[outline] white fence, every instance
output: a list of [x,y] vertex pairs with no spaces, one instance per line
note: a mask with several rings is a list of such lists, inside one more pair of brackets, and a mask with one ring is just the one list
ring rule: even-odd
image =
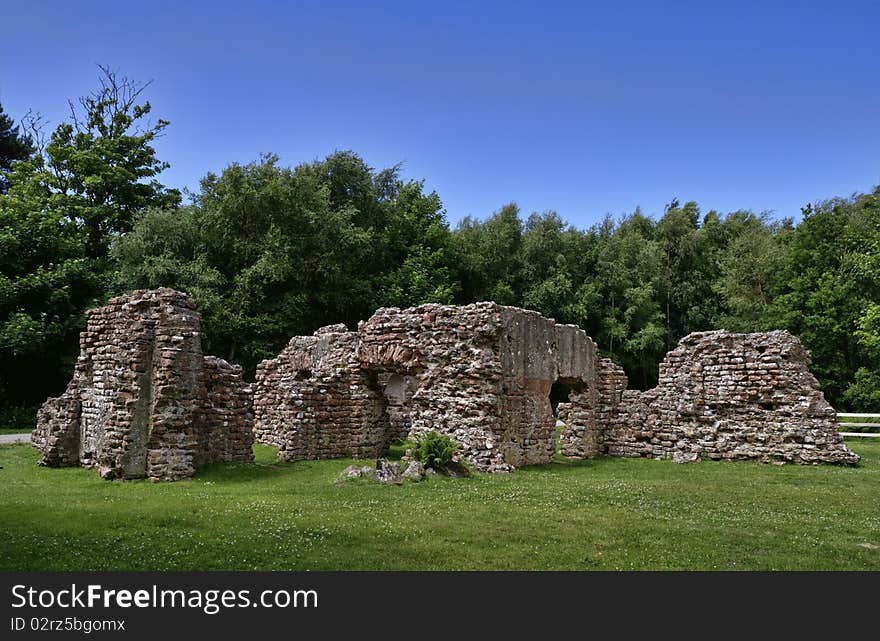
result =
[[[838,418],[871,418],[880,419],[880,413],[837,413]],[[841,428],[848,427],[872,427],[880,425],[880,421],[876,422],[840,422]],[[861,437],[880,438],[880,433],[860,432],[840,432],[845,437]]]

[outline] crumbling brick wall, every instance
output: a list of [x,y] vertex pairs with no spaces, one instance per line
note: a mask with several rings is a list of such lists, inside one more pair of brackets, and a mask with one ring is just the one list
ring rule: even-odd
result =
[[555,450],[555,420],[549,400],[553,384],[562,384],[570,391],[556,409],[565,426],[558,439],[563,455],[577,459],[598,455],[666,457],[682,460],[706,458],[853,463],[859,459],[842,442],[835,414],[808,369],[809,357],[798,340],[786,332],[751,334],[708,332],[689,335],[664,359],[657,388],[643,392],[627,389],[626,373],[609,359],[599,357],[592,341],[577,326],[559,325],[535,312],[488,303],[464,306],[426,305],[408,309],[382,308],[353,333],[340,326],[321,330],[311,337],[295,337],[283,353],[258,367],[255,404],[258,440],[278,444],[285,460],[339,456],[376,457],[391,440],[434,430],[450,435],[462,445],[462,457],[482,471],[509,471],[512,467],[552,461]]
[[80,336],[80,353],[73,377],[62,397],[48,400],[40,411],[32,440],[42,453],[42,464],[53,466],[81,465],[98,468],[102,478],[149,478],[153,480],[174,480],[192,475],[196,467],[213,461],[252,460],[252,422],[249,390],[238,370],[222,360],[202,355],[199,315],[187,294],[164,288],[156,290],[138,290],[129,295],[111,299],[106,306],[89,311],[87,328]]
[[797,339],[786,332],[735,334],[723,331],[696,333],[684,338],[661,364],[658,387],[644,392],[626,389],[626,373],[609,359],[599,357],[594,343],[578,326],[558,324],[536,312],[489,303],[455,306],[430,304],[407,309],[382,308],[352,332],[342,325],[327,326],[310,336],[294,337],[279,355],[258,365],[253,399],[239,367],[202,353],[199,316],[188,296],[167,288],[112,299],[105,307],[91,310],[74,375],[65,393],[42,406],[33,438],[45,465],[94,465],[105,478],[179,479],[210,461],[252,461],[252,438],[278,446],[282,460],[343,457],[375,458],[393,441],[432,430],[448,434],[462,445],[460,456],[482,471],[507,471],[517,466],[551,462],[556,450],[556,422],[549,397],[555,384],[568,391],[557,412],[566,425],[558,438],[563,455],[578,458],[607,455],[774,461],[853,463],[859,458],[842,443],[835,414],[809,371],[809,355]]
[[366,371],[361,369],[356,357],[357,335],[347,330],[343,324],[320,328],[311,336],[292,338],[287,347],[274,359],[264,361],[257,366],[254,399],[255,431],[257,441],[277,446],[282,461],[350,456],[367,458],[375,455],[387,425],[383,414],[384,400]]
[[502,407],[499,403],[502,382],[501,355],[498,346],[501,326],[500,305],[478,304],[463,307],[425,305],[410,309],[382,308],[359,327],[358,359],[361,367],[378,375],[387,372],[415,378],[416,388],[411,398],[409,414],[411,436],[431,430],[448,434],[461,443],[465,457],[482,470],[508,469],[503,445],[500,441]]
[[702,458],[731,460],[742,459],[803,463],[856,463],[860,458],[843,443],[835,411],[825,399],[814,376],[809,371],[809,355],[798,339],[786,331],[740,334],[723,331],[693,333],[682,339],[678,346],[668,354],[660,366],[658,386],[645,392],[625,390],[617,406],[604,418],[601,451],[613,456],[671,458],[680,461],[690,461]]
[[393,440],[433,430],[449,434],[462,445],[462,456],[480,470],[505,471],[521,465],[550,462],[555,451],[555,423],[549,398],[550,388],[561,375],[586,387],[595,361],[595,346],[579,327],[559,325],[535,312],[488,303],[479,303],[462,307],[431,304],[408,309],[382,308],[352,333],[341,327],[321,329],[312,337],[295,337],[279,356],[258,365],[254,400],[257,440],[277,445],[284,460],[338,456],[376,457]]
[[253,432],[252,387],[244,381],[241,366],[231,364],[220,358],[212,356],[204,356],[205,403],[203,407],[203,419],[196,424],[202,425],[202,434],[199,440],[204,445],[196,450],[195,468],[214,461],[245,462],[253,461]]
[[627,378],[622,368],[609,359],[597,356],[594,352],[591,374],[584,389],[573,389],[569,395],[569,403],[560,403],[557,409],[557,417],[566,425],[560,436],[561,453],[566,457],[580,459],[593,458],[602,452],[605,427],[616,418],[622,395],[627,385]]

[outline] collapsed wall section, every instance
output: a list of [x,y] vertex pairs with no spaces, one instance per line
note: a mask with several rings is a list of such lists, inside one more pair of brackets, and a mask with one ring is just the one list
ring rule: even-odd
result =
[[254,394],[255,433],[257,441],[277,446],[281,460],[290,461],[304,459],[377,456],[387,424],[383,410],[385,402],[377,388],[375,378],[360,368],[356,356],[357,334],[348,331],[344,325],[334,325],[319,329],[311,336],[294,337],[276,358],[261,362],[257,367]]
[[42,451],[42,465],[97,467],[103,478],[149,478],[153,480],[174,480],[192,475],[196,467],[214,461],[251,460],[252,427],[249,390],[237,370],[224,361],[201,354],[200,317],[188,295],[164,287],[157,290],[138,290],[129,295],[111,299],[106,306],[89,311],[87,327],[80,337],[80,353],[72,379],[62,397],[47,400],[39,414],[32,441]]
[[[627,386],[627,378],[623,369],[607,358],[594,356],[592,369],[586,380],[588,385],[575,388],[569,394],[569,402],[559,404],[557,408],[557,417],[565,426],[560,436],[560,449],[564,457],[579,459],[592,458],[604,452],[605,427],[616,420],[619,406]],[[595,356],[595,344],[592,350]],[[560,378],[564,381],[572,379]]]
[[205,403],[203,407],[203,420],[198,423],[203,427],[199,441],[204,444],[198,451],[195,467],[214,461],[245,462],[253,462],[253,436],[252,387],[244,381],[241,366],[231,364],[220,358],[212,356],[204,356]]
[[809,355],[798,339],[786,331],[743,334],[715,331],[694,333],[682,339],[660,365],[658,387],[644,392],[628,390],[621,394],[620,402],[605,418],[602,451],[612,456],[672,458],[684,462],[702,458],[730,460],[739,459],[803,463],[856,463],[860,458],[844,445],[835,411],[825,399],[814,376],[809,371]]
[[601,379],[604,359],[599,358],[596,344],[577,325],[556,325],[558,376],[557,382],[568,387],[568,398],[557,406],[557,417],[565,426],[559,436],[559,447],[562,455],[571,458],[591,458],[597,455],[602,424],[598,417],[598,410],[604,401]]
[[[556,451],[556,424],[550,397],[563,389],[565,397],[556,409],[564,424],[558,439],[563,456],[586,459],[597,455],[669,457],[679,461],[701,458],[853,463],[859,459],[841,441],[834,411],[827,403],[809,369],[809,356],[799,341],[788,333],[739,334],[708,332],[689,335],[664,359],[657,388],[643,392],[627,389],[626,373],[609,359],[599,357],[594,342],[576,325],[559,325],[535,312],[485,302],[461,307],[431,304],[407,309],[382,308],[353,332],[340,325],[327,327],[308,337],[294,337],[281,355],[258,366],[255,401],[257,439],[278,446],[282,460],[352,456],[366,458],[380,456],[391,442],[433,430],[450,435],[463,446],[460,455],[481,471],[507,471],[517,466],[551,462]],[[62,403],[47,414],[47,425],[73,410]]]

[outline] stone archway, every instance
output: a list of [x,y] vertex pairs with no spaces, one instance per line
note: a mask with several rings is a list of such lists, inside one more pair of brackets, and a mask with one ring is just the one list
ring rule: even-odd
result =
[[368,369],[366,373],[367,384],[376,400],[374,411],[369,415],[366,430],[374,446],[376,458],[385,455],[392,444],[405,440],[409,437],[412,426],[412,399],[419,387],[418,376],[414,373],[404,373],[383,369]]

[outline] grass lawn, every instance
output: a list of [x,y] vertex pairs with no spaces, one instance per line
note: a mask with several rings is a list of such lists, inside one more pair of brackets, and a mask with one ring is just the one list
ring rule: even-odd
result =
[[853,438],[849,445],[864,457],[859,468],[711,462],[680,466],[667,461],[609,458],[526,468],[509,475],[478,475],[469,479],[438,478],[397,487],[356,481],[337,487],[333,481],[350,460],[308,461],[278,465],[273,448],[256,446],[256,465],[217,464],[201,471],[194,479],[173,483],[102,481],[94,469],[49,469],[36,466],[37,452],[28,445],[0,446],[0,528],[0,569],[107,570],[261,569],[298,570],[441,569],[612,569],[880,569],[880,442]]
[[32,430],[25,428],[26,429],[18,428],[6,428],[0,427],[0,435],[7,434],[11,434],[28,433]]

